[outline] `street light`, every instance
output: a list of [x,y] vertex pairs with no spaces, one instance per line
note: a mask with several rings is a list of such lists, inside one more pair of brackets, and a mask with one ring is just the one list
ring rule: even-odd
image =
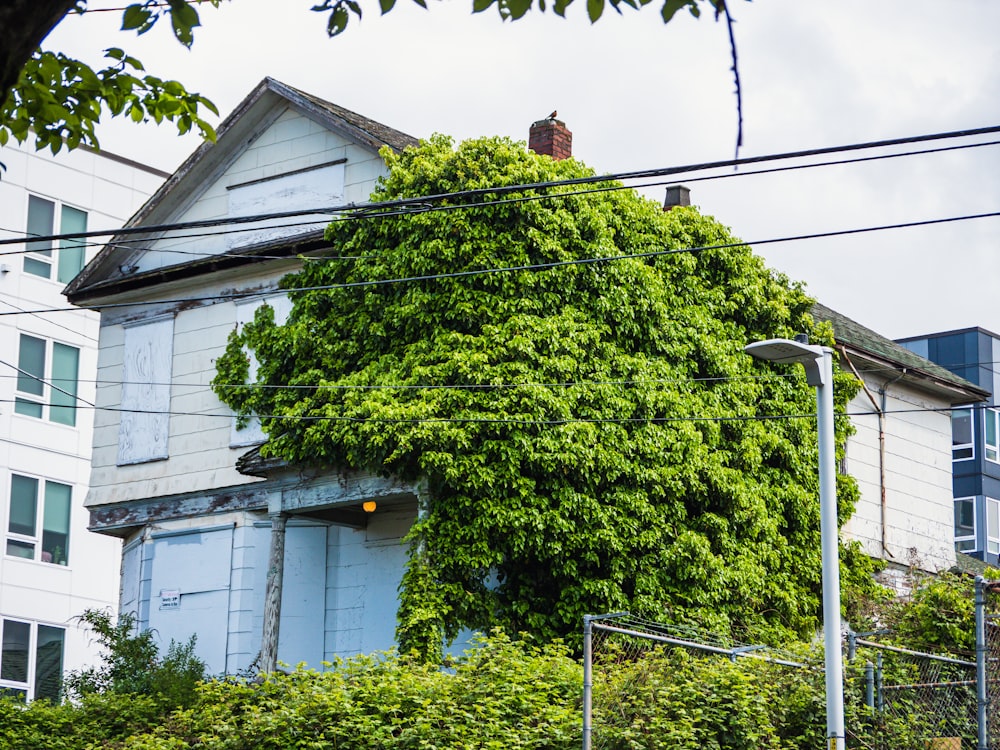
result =
[[806,371],[808,384],[816,387],[819,454],[819,481],[821,524],[822,581],[825,646],[825,673],[828,749],[833,750],[845,750],[844,709],[842,676],[843,670],[840,637],[840,595],[838,529],[836,496],[832,349],[789,339],[772,339],[748,344],[744,350],[754,358],[779,363],[801,363]]

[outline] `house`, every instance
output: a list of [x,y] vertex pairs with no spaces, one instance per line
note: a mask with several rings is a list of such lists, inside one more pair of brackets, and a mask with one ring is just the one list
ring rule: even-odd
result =
[[[415,489],[373,476],[313,476],[268,465],[238,466],[238,459],[264,440],[258,424],[240,428],[209,388],[216,356],[224,349],[228,335],[266,301],[281,315],[288,311],[287,299],[275,292],[279,278],[301,265],[301,257],[329,252],[322,235],[333,208],[366,201],[386,166],[377,151],[385,145],[398,151],[416,143],[415,138],[271,79],[264,79],[220,126],[216,143],[201,146],[65,290],[71,302],[101,311],[98,404],[91,486],[86,503],[92,530],[123,539],[121,607],[136,612],[139,626],[154,629],[165,645],[197,633],[196,649],[213,674],[250,669],[261,647],[266,572],[273,553],[283,562],[277,659],[290,664],[388,647],[394,639],[396,594],[406,553],[401,541],[416,515]],[[173,232],[161,227],[181,222],[203,222],[203,227]],[[379,508],[367,518],[361,501],[376,500]]]
[[984,401],[990,394],[979,385],[882,336],[835,311],[817,303],[813,309],[813,318],[832,324],[840,366],[856,375],[864,385],[847,407],[855,433],[849,438],[841,471],[851,474],[859,482],[860,498],[853,516],[842,527],[843,538],[859,541],[866,554],[885,563],[883,582],[906,590],[904,574],[910,569],[937,572],[954,567],[956,561],[952,511],[951,406]]
[[[280,320],[290,307],[277,285],[281,276],[330,251],[322,232],[332,214],[366,200],[386,166],[377,152],[384,146],[401,151],[416,141],[409,136],[274,80],[265,79],[220,126],[218,142],[200,147],[65,290],[71,302],[101,311],[98,404],[91,488],[86,501],[92,529],[123,540],[121,605],[166,642],[197,636],[196,650],[212,672],[237,673],[278,662],[319,664],[323,660],[393,645],[399,585],[408,553],[402,541],[423,507],[423,485],[384,475],[304,468],[260,455],[264,435],[253,421],[241,428],[208,387],[230,334],[266,302]],[[912,463],[947,461],[947,428],[930,419],[885,441],[893,496],[884,505],[866,488],[865,520],[854,532],[876,556],[906,557],[912,545],[933,569],[949,566],[950,539],[940,537],[940,502],[950,480],[935,473],[911,486],[895,480],[913,468],[905,461],[893,465],[888,450],[917,451]],[[873,390],[883,387],[891,404],[915,402],[941,408],[980,395],[977,388],[859,327],[841,336],[843,358],[858,362]],[[571,143],[564,123],[548,118],[532,125],[531,144],[567,153]],[[872,466],[871,446],[879,430],[859,431],[858,447],[849,450],[849,462]],[[936,493],[918,523],[911,497],[923,497],[925,483]]]
[[[11,693],[28,699],[57,697],[62,669],[77,669],[97,661],[96,645],[74,619],[88,608],[111,609],[117,606],[121,542],[87,531],[88,517],[83,505],[89,479],[97,361],[98,314],[78,309],[42,314],[32,311],[67,307],[60,291],[96,252],[88,240],[39,240],[0,245],[0,366],[0,521],[3,533],[3,552],[0,556],[0,627],[3,646],[0,655],[0,693]],[[83,148],[57,156],[12,142],[0,148],[0,160],[7,168],[0,175],[0,240],[117,228],[155,190],[167,174],[115,155]]]
[[947,370],[976,384],[988,396],[957,403],[951,414],[951,445],[954,509],[955,549],[992,565],[1000,565],[1000,431],[1000,405],[996,400],[997,384],[1000,374],[1000,335],[978,327],[963,329],[911,337],[899,340],[902,346],[936,363]]

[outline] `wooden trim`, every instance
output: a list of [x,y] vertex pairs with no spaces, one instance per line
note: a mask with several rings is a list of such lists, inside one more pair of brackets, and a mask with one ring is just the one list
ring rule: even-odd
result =
[[346,163],[348,158],[342,158],[320,164],[293,170],[236,184],[226,186],[226,190],[232,190],[253,185],[272,181],[286,177],[318,170],[328,167]]

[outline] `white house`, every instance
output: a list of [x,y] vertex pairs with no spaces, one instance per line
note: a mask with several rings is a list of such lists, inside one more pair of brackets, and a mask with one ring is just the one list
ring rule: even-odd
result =
[[[91,486],[86,503],[92,529],[124,539],[121,604],[165,642],[197,636],[197,651],[212,672],[238,672],[270,662],[268,633],[280,622],[276,659],[293,664],[389,647],[393,643],[400,581],[407,554],[402,541],[421,507],[421,486],[382,476],[304,469],[264,458],[254,449],[264,438],[255,424],[240,430],[208,386],[230,333],[266,301],[280,318],[289,304],[277,289],[279,279],[311,256],[330,252],[322,231],[335,209],[366,201],[385,165],[377,151],[384,145],[399,151],[416,142],[409,136],[271,79],[265,79],[220,126],[218,143],[202,145],[65,290],[71,302],[101,311],[97,414]],[[849,532],[872,554],[894,560],[914,546],[933,569],[949,565],[951,497],[949,479],[914,466],[950,466],[948,419],[928,414],[886,440],[886,504],[872,494],[871,447],[880,443],[861,417],[847,456],[850,468],[860,470],[864,498]],[[941,408],[979,394],[976,388],[899,347],[889,355],[863,337],[844,331],[843,319],[830,311],[846,361],[858,362],[871,389],[886,384],[889,403],[918,400]],[[563,127],[553,119],[532,127]],[[905,477],[930,474],[908,484]]]
[[[200,147],[129,222],[125,233],[116,237],[67,289],[69,300],[101,311],[98,404],[90,494],[86,502],[94,530],[124,539],[121,606],[137,613],[140,626],[153,628],[164,642],[197,634],[197,651],[212,672],[247,670],[260,652],[266,571],[273,541],[285,543],[279,660],[293,664],[303,660],[315,665],[332,655],[387,648],[393,642],[396,594],[406,553],[401,541],[416,513],[412,490],[374,477],[328,477],[317,484],[293,471],[267,481],[237,470],[236,461],[264,438],[255,424],[241,431],[208,386],[230,331],[249,319],[265,298],[281,315],[288,302],[273,293],[281,276],[300,266],[299,256],[329,251],[322,234],[334,207],[366,201],[386,165],[377,151],[385,145],[397,150],[416,144],[415,138],[267,78],[220,125],[217,142]],[[316,213],[232,224],[265,213],[296,212],[316,208]],[[203,220],[211,226],[170,232],[157,226]],[[374,495],[384,500],[369,518],[361,511],[361,499]]]
[[[67,307],[61,290],[96,252],[89,241],[40,241],[0,245],[0,407],[0,521],[3,533],[3,553],[0,557],[0,691],[36,698],[57,696],[61,670],[79,668],[96,660],[96,647],[74,619],[87,608],[116,608],[119,596],[120,541],[87,531],[89,517],[83,506],[89,479],[97,363],[98,314],[81,310],[46,313],[33,311]],[[57,155],[36,151],[29,143],[0,147],[0,160],[7,168],[0,175],[0,240],[118,228],[168,175],[109,153],[84,148]]]
[[855,432],[848,440],[843,469],[857,480],[861,495],[853,516],[842,526],[842,537],[860,542],[866,554],[885,563],[884,582],[903,590],[906,585],[904,573],[911,569],[935,573],[956,566],[954,507],[952,491],[952,440],[951,407],[985,400],[989,392],[819,303],[813,307],[813,318],[833,325],[841,367],[853,373],[865,384],[848,406]]

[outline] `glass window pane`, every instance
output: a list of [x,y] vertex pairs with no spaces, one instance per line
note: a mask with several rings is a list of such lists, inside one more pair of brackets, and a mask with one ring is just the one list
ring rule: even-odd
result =
[[[60,241],[60,248],[58,264],[57,280],[63,283],[68,283],[83,269],[85,258],[85,239],[65,239]],[[87,228],[87,213],[78,209],[63,205],[61,213],[60,233],[86,232]]]
[[46,344],[44,340],[23,334],[21,334],[18,364],[17,390],[29,394],[39,396],[43,395],[43,381],[45,374],[45,354]]
[[37,418],[42,418],[42,404],[35,402],[24,400],[26,399],[16,398],[14,412],[16,413]]
[[[36,196],[29,196],[27,227],[27,234],[43,236],[53,235],[55,203]],[[41,240],[27,243],[26,248],[29,252],[35,252],[47,255],[51,255],[51,240]]]
[[974,537],[975,533],[975,505],[974,500],[970,499],[955,500],[954,507],[954,511],[955,537]]
[[49,626],[39,625],[37,636],[34,699],[46,698],[54,702],[58,700],[62,673],[63,659],[64,633],[63,629]]
[[33,560],[35,556],[35,545],[31,543],[14,540],[7,540],[6,553],[9,556],[25,559]]
[[991,538],[1000,538],[1000,502],[988,498],[987,503],[987,524],[988,536]]
[[77,378],[79,361],[79,352],[78,348],[56,343],[53,345],[52,362],[52,379],[50,421],[68,425],[75,425],[76,411]]
[[4,620],[2,631],[2,652],[0,652],[0,679],[22,682],[27,682],[28,672],[28,656],[30,641],[30,624],[11,620]]
[[985,425],[986,444],[997,446],[997,412],[993,410],[987,410],[985,413],[986,416]]
[[24,261],[24,272],[44,278],[49,278],[51,271],[51,263],[29,256],[25,256]]
[[957,551],[962,552],[976,551],[976,541],[973,539],[956,540],[955,547]]
[[38,483],[37,479],[15,475],[11,475],[9,532],[33,537],[36,533]]
[[66,565],[68,561],[68,551],[69,529],[72,488],[67,485],[47,481],[45,488],[45,498],[43,514],[42,551],[42,561],[62,565]]

